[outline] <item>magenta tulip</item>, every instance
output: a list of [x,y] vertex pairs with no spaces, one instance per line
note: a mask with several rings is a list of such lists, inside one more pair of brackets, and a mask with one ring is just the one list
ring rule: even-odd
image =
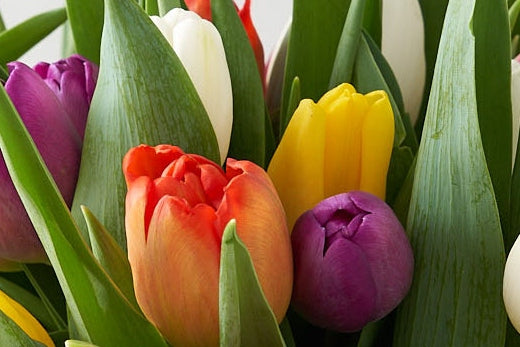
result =
[[[9,76],[5,84],[5,89],[19,114],[63,196],[66,203],[71,205],[78,174],[83,136],[89,108],[97,78],[98,67],[76,54],[68,58],[52,64],[41,63],[35,66],[34,70],[20,62],[8,63]],[[20,262],[45,262],[47,258],[39,240],[10,178],[4,160],[0,157],[0,227],[0,258]]]
[[412,250],[404,230],[390,207],[377,197],[366,192],[352,191],[327,198],[305,213],[297,220],[292,233],[295,272],[292,305],[308,321],[318,326],[341,332],[353,332],[362,328],[369,322],[377,320],[385,316],[397,306],[407,293],[411,284],[413,269],[413,257]]

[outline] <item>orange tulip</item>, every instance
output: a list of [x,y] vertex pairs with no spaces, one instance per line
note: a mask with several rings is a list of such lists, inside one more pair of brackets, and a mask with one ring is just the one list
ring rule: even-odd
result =
[[237,233],[249,251],[263,291],[278,321],[284,317],[290,300],[292,284],[292,262],[290,240],[282,205],[266,172],[251,162],[228,159],[226,173],[216,164],[201,156],[183,153],[178,147],[163,145],[153,147],[143,145],[129,150],[122,163],[128,190],[126,201],[126,228],[129,258],[132,270],[137,301],[148,319],[154,323],[169,342],[176,346],[217,346],[219,342],[218,311],[219,268],[221,240],[224,228],[231,219],[236,219]]

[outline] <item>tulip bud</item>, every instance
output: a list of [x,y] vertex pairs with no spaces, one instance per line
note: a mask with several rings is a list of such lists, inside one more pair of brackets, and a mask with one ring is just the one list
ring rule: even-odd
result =
[[296,311],[310,322],[318,326],[341,332],[352,332],[360,329],[369,322],[380,319],[394,309],[404,297],[410,288],[413,270],[413,257],[412,250],[403,228],[390,207],[374,195],[359,191],[353,191],[325,199],[298,219],[292,233],[292,240],[295,272],[292,304]]
[[519,333],[520,331],[520,254],[520,237],[516,239],[516,240],[508,255],[504,271],[503,286],[503,298],[507,314],[512,324]]
[[394,139],[394,122],[392,109],[387,94],[383,91],[377,91],[364,95],[357,93],[352,85],[345,83],[331,90],[322,97],[317,104],[308,99],[302,100],[290,121],[279,145],[269,165],[268,172],[279,194],[287,214],[289,229],[293,226],[296,219],[304,212],[326,197],[352,190],[363,190],[374,194],[384,200],[386,185],[386,178]]
[[275,190],[265,171],[251,162],[228,159],[226,173],[218,165],[201,156],[183,153],[178,147],[164,145],[152,147],[142,145],[129,151],[123,160],[123,169],[128,188],[125,219],[129,257],[137,300],[146,317],[155,324],[166,339],[174,346],[217,346],[219,341],[218,312],[219,270],[221,242],[224,228],[231,219],[236,219],[237,233],[248,249],[265,296],[279,322],[284,316],[290,300],[292,285],[292,261],[290,241],[283,210]]
[[46,331],[41,325],[25,308],[15,301],[2,291],[0,289],[0,310],[23,330],[30,338],[43,344],[48,347],[55,347],[54,343]]
[[[66,203],[71,206],[78,173],[81,153],[82,139],[90,103],[97,77],[97,67],[77,54],[53,64],[40,63],[33,70],[21,62],[8,63],[10,74],[5,84],[5,89],[19,114],[57,185]],[[0,207],[0,258],[22,262],[45,262],[47,257],[11,180],[4,161],[0,157],[0,199],[2,203]]]
[[179,8],[174,8],[163,17],[151,16],[152,20],[164,35],[181,61],[196,89],[213,127],[218,142],[221,160],[221,164],[225,161],[230,141],[233,117],[233,110],[232,89],[230,76],[223,45],[220,35],[212,23],[199,17],[196,13],[183,10]]

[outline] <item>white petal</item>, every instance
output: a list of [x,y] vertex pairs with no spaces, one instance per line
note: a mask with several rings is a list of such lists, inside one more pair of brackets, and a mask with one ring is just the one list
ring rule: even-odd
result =
[[420,108],[425,81],[425,70],[426,68],[424,50],[424,31],[422,15],[418,0],[390,0],[388,1],[383,1],[382,48],[383,55],[386,57],[395,75],[402,92],[406,111],[409,113],[413,124],[417,118]]
[[506,310],[511,322],[516,330],[520,332],[520,240],[520,236],[515,242],[510,252],[505,265],[503,285],[503,297]]
[[231,82],[223,44],[217,29],[208,20],[188,18],[177,24],[173,31],[173,47],[190,77],[198,93],[211,121],[218,141],[222,164],[225,160],[229,146],[233,114],[232,91]]

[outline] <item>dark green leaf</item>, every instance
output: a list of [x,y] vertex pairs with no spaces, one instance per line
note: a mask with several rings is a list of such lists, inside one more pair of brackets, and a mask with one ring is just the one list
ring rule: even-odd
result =
[[145,319],[143,315],[132,307],[101,268],[90,251],[71,217],[70,213],[45,165],[14,107],[10,101],[4,89],[0,87],[0,149],[12,179],[58,278],[72,316],[77,324],[78,332],[82,339],[91,341],[104,347],[134,345],[167,346],[153,325]]
[[332,71],[329,82],[329,89],[331,89],[342,83],[346,82],[351,83],[356,54],[358,49],[362,26],[366,0],[352,0],[346,18],[337,48]]
[[154,15],[159,15],[159,8],[158,1],[156,0],[146,0],[145,5],[146,13],[151,16]]
[[7,70],[3,67],[5,66],[0,65],[0,84],[3,80],[5,82],[7,79],[9,75],[8,76]]
[[81,0],[66,0],[67,8],[67,12],[77,52],[91,61],[99,64],[100,58],[100,48],[101,36],[103,25],[103,0],[91,0],[87,1]]
[[[287,112],[291,87],[295,77],[299,77],[301,85],[301,99],[310,98],[316,101],[328,90],[329,82],[342,30],[351,0],[308,1],[304,0],[294,0],[293,7],[293,18],[288,48],[282,102],[282,112]],[[290,120],[291,112],[287,116],[282,113],[281,118]]]
[[379,48],[381,48],[382,32],[382,0],[368,0],[366,3],[363,22],[363,27]]
[[265,108],[263,96],[262,82],[258,70],[254,53],[232,0],[212,0],[211,4],[212,10],[212,20],[222,37],[231,78],[233,93],[233,124],[230,147],[228,156],[237,159],[246,159],[254,162],[260,166],[264,166],[265,154]]
[[111,279],[121,291],[126,298],[131,303],[138,309],[138,305],[135,296],[130,265],[126,254],[108,232],[87,207],[82,206],[81,209],[87,225],[89,233],[92,251],[95,257]]
[[461,0],[451,0],[447,9],[420,148],[417,157],[414,182],[408,217],[407,229],[415,256],[414,278],[410,292],[401,305],[397,316],[394,344],[398,346],[503,346],[505,341],[506,318],[502,297],[502,285],[505,257],[499,215],[480,137],[475,76],[475,39],[471,31],[471,23],[475,1]]
[[262,291],[249,254],[247,249],[237,236],[235,220],[231,220],[225,228],[222,239],[219,290],[219,309],[220,347],[233,347],[246,346],[250,347],[285,346],[275,317],[268,304]]
[[270,161],[276,149],[276,141],[273,129],[273,126],[271,122],[267,108],[266,108],[265,112],[265,116],[264,120],[265,124],[265,139],[266,143],[265,154],[265,158],[264,162],[266,167]]
[[31,339],[15,322],[8,317],[0,310],[0,346],[7,346],[40,347],[45,347],[45,345]]
[[302,98],[301,95],[301,87],[299,78],[297,76],[293,79],[291,87],[288,101],[287,105],[287,109],[285,113],[281,112],[280,127],[280,138],[281,138],[291,118],[298,106]]
[[126,238],[124,226],[124,203],[127,190],[122,171],[122,159],[129,149],[140,144],[156,145],[161,144],[175,144],[188,153],[198,153],[216,162],[220,162],[217,140],[207,114],[191,81],[174,51],[146,14],[132,1],[106,0],[105,23],[103,34],[99,77],[90,110],[85,135],[80,172],[72,209],[75,218],[86,236],[86,229],[80,209],[81,204],[87,206],[107,229],[122,248],[126,250]]
[[12,28],[4,31],[0,33],[0,47],[3,47],[0,51],[0,65],[16,60],[55,29],[66,20],[67,16],[65,8],[54,10],[35,16]]
[[287,347],[296,347],[291,328],[289,320],[285,317],[280,324],[280,331]]
[[509,229],[512,155],[512,127],[511,84],[511,53],[509,24],[506,0],[497,1],[485,0],[477,0],[475,6],[472,23],[473,34],[475,38],[475,76],[477,105],[481,138],[489,172],[491,178],[500,215],[502,228],[505,240],[509,240],[514,237],[508,233],[512,232],[516,236],[517,231]]

